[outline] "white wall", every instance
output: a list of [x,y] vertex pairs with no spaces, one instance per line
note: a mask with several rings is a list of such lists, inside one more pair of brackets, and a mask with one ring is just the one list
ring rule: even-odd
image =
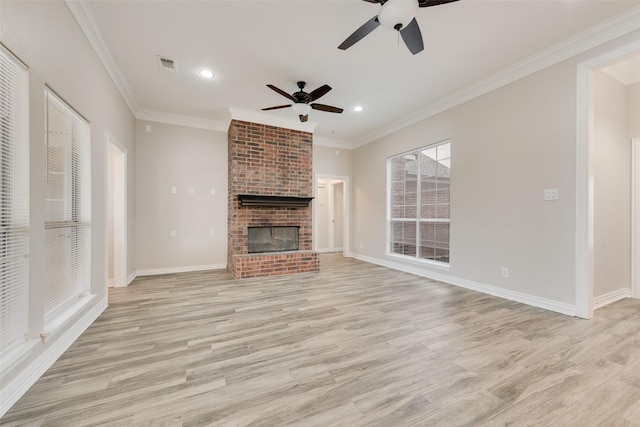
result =
[[[29,67],[30,194],[30,338],[34,346],[31,354],[12,365],[2,367],[0,414],[26,390],[106,307],[107,252],[107,161],[105,132],[109,130],[129,151],[129,186],[130,208],[128,215],[130,236],[135,232],[133,219],[134,169],[134,117],[64,3],[60,1],[4,1],[0,3],[0,40]],[[43,324],[44,206],[44,91],[46,83],[89,121],[91,132],[91,292],[95,297],[91,303],[48,336],[45,345],[40,342],[39,334],[46,331]],[[131,272],[134,264],[131,256],[128,267]]]
[[352,166],[352,150],[340,148],[314,145],[313,148],[313,168],[314,176],[318,174],[326,175],[351,176]]
[[[227,133],[145,121],[137,121],[136,128],[136,257],[138,274],[154,274],[163,272],[226,267],[227,235]],[[170,237],[173,229],[177,237]],[[189,189],[193,189],[194,195],[189,195]],[[147,126],[151,126],[151,132],[147,132]],[[176,188],[176,193],[172,194],[172,187]],[[210,235],[213,228],[216,236]],[[213,188],[215,195],[210,194]]]
[[627,132],[627,87],[601,71],[593,71],[592,76],[593,80],[593,147],[592,156],[594,176],[594,299],[622,289],[631,289],[631,171],[630,167],[631,147]]

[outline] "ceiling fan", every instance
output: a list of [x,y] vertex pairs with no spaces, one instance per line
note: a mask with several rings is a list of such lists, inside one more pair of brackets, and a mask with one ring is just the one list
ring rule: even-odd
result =
[[379,13],[360,27],[343,42],[338,48],[343,50],[347,49],[370,33],[380,25],[398,31],[402,37],[404,42],[413,55],[421,52],[424,48],[421,32],[415,17],[418,7],[426,7],[437,6],[459,0],[363,0],[372,3],[379,3],[381,8]]
[[308,115],[311,109],[335,113],[342,113],[344,109],[323,104],[313,102],[330,91],[332,88],[325,84],[309,93],[303,92],[307,82],[299,81],[297,84],[299,91],[292,94],[289,94],[273,85],[269,84],[267,86],[281,95],[293,101],[293,104],[289,104],[265,108],[262,109],[263,111],[279,109],[292,107],[293,111],[298,115],[301,122],[306,122],[308,119]]

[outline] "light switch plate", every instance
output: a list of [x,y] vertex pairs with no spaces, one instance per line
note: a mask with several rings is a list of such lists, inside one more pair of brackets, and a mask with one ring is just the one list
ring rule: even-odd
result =
[[558,200],[559,196],[558,195],[558,189],[556,188],[553,188],[549,189],[545,189],[544,192],[544,199],[545,201]]

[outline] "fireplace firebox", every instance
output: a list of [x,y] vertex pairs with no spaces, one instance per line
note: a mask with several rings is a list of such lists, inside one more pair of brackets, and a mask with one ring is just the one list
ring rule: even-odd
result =
[[282,252],[287,251],[297,251],[299,248],[299,226],[265,226],[263,227],[248,227],[248,253]]

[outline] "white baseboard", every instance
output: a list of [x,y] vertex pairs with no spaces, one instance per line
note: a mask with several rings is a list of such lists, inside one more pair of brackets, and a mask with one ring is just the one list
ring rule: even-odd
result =
[[575,305],[560,302],[498,287],[452,276],[444,273],[427,270],[419,266],[408,265],[390,260],[383,260],[358,254],[352,253],[351,257],[367,262],[427,278],[440,281],[449,284],[513,301],[548,310],[567,315],[576,316],[576,310]]
[[98,302],[69,328],[60,335],[49,338],[40,350],[36,348],[33,352],[40,352],[27,366],[23,367],[19,373],[11,378],[7,383],[3,382],[0,392],[0,416],[1,418],[55,362],[73,343],[100,315],[108,306],[106,297]]
[[133,280],[137,277],[137,273],[138,272],[134,271],[129,275],[128,275],[126,280],[127,280],[126,286],[129,286]]
[[226,269],[227,267],[226,263],[222,264],[215,264],[207,265],[189,266],[168,268],[146,269],[142,270],[138,270],[134,273],[136,277],[141,276],[146,276],[166,274],[179,273],[200,271],[213,270]]
[[600,308],[615,302],[623,299],[632,297],[632,292],[630,288],[622,288],[617,290],[600,296],[594,297],[594,308]]

